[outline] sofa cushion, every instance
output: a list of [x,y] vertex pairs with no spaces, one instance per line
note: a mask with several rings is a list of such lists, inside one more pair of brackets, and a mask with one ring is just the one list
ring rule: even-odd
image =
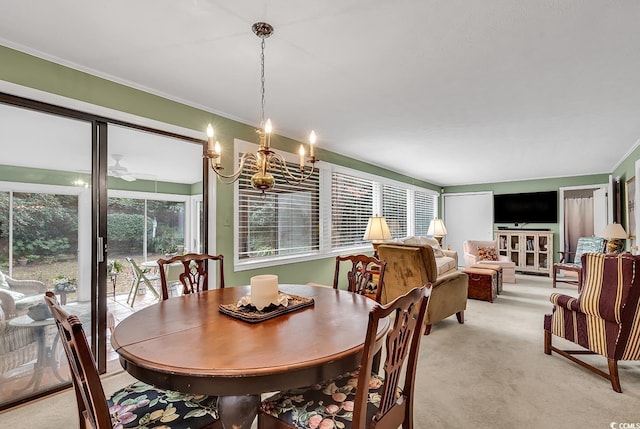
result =
[[447,256],[439,257],[435,258],[437,269],[437,275],[440,276],[445,274],[451,271],[457,270],[457,264],[455,259]]
[[493,247],[478,247],[477,252],[478,260],[497,261],[498,259],[497,253],[495,248]]
[[29,310],[33,306],[40,304],[44,304],[45,303],[44,299],[44,295],[30,295],[32,296],[27,296],[17,300],[15,300],[16,309],[18,313],[22,313]]

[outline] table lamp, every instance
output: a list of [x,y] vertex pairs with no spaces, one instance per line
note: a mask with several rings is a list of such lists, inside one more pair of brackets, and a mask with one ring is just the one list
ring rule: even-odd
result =
[[628,235],[624,229],[620,224],[616,223],[612,223],[607,225],[603,231],[601,232],[600,237],[607,239],[607,253],[621,253],[624,249],[624,240],[628,238]]
[[374,257],[378,258],[377,257],[377,249],[381,241],[391,239],[392,237],[390,230],[384,217],[380,216],[376,215],[376,216],[370,218],[365,232],[362,239],[371,241],[374,249]]
[[442,245],[442,240],[445,235],[447,235],[447,231],[445,226],[443,220],[438,218],[433,218],[430,223],[427,234],[433,236],[437,240],[440,245]]

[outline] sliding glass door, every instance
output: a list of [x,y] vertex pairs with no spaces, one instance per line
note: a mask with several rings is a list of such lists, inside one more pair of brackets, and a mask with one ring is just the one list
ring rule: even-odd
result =
[[60,365],[61,351],[54,322],[48,316],[43,297],[45,291],[53,291],[61,303],[85,322],[89,333],[94,320],[91,303],[92,292],[91,217],[92,122],[54,115],[0,103],[0,151],[3,155],[0,170],[0,407],[67,385],[69,378],[67,365]]
[[[202,220],[199,212],[194,210],[203,199],[202,146],[178,138],[166,136],[117,125],[108,124],[108,181],[107,232],[109,275],[112,281],[108,295],[108,320],[115,325],[133,312],[156,303],[161,292],[156,260],[187,252],[198,252],[202,249],[199,231],[203,230]],[[117,355],[107,344],[107,371],[121,370]],[[140,282],[140,273],[144,274],[149,283]]]
[[205,231],[202,147],[196,140],[6,95],[0,93],[0,264],[0,410],[68,386],[70,382],[68,367],[53,321],[46,312],[43,292],[52,291],[68,312],[80,316],[100,371],[122,370],[109,343],[110,329],[140,307],[157,303],[157,296],[141,288],[134,305],[130,297],[135,275],[129,260],[144,266],[144,270],[154,270],[154,261],[159,257],[187,251],[202,251]]

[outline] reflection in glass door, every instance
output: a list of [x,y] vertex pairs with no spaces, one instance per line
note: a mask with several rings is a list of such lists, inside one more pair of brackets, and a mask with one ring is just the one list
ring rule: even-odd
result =
[[91,269],[91,156],[92,138],[92,123],[0,104],[0,151],[3,155],[0,172],[0,408],[59,387],[69,384],[68,365],[60,347],[54,322],[48,316],[43,298],[45,290],[54,291],[58,299],[68,311],[79,316],[90,333],[92,322],[91,302],[92,292]]
[[[108,130],[109,164],[107,222],[108,264],[110,283],[108,297],[111,321],[116,324],[138,309],[158,302],[161,290],[156,260],[187,252],[198,252],[202,250],[200,234],[204,230],[200,203],[203,199],[202,170],[202,147],[189,141],[110,124]],[[121,370],[117,354],[109,348],[107,359],[107,372]]]
[[[0,410],[70,385],[68,365],[58,340],[53,320],[42,313],[43,293],[52,290],[68,312],[77,315],[83,323],[101,370],[122,370],[109,344],[110,329],[136,309],[126,300],[134,277],[126,257],[145,265],[144,270],[153,270],[156,258],[175,253],[203,250],[205,223],[203,216],[202,148],[199,141],[109,124],[89,114],[27,100],[0,93],[0,267]],[[98,236],[106,237],[107,253],[104,263],[97,258]],[[157,302],[152,293],[135,300],[135,307]],[[106,183],[108,188],[93,189],[91,184]],[[101,171],[99,181],[92,174],[93,167]]]

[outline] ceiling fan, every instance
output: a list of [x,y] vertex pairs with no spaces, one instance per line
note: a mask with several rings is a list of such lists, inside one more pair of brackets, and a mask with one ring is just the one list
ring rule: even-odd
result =
[[131,182],[137,179],[129,173],[128,169],[120,164],[120,159],[121,161],[124,155],[116,154],[111,155],[115,162],[115,164],[108,167],[108,171],[109,175],[123,179],[123,180]]

